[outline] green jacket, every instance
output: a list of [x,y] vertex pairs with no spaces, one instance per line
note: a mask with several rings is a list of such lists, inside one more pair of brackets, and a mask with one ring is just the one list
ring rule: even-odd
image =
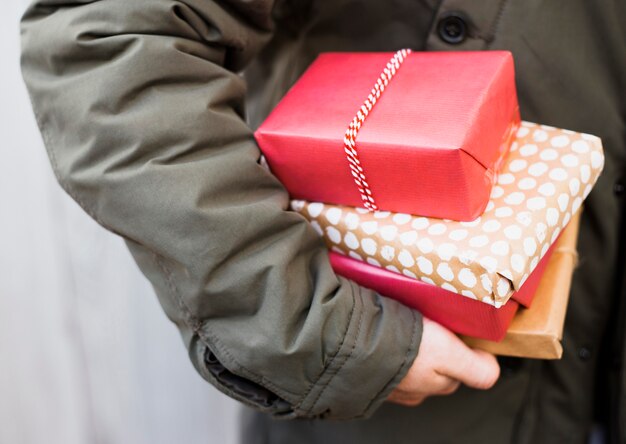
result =
[[[197,372],[223,392],[255,408],[245,415],[245,443],[584,443],[595,416],[607,421],[613,442],[626,443],[626,376],[623,363],[626,333],[625,236],[622,223],[626,161],[626,32],[626,2],[571,0],[395,0],[272,1],[154,0],[37,0],[23,18],[23,72],[53,168],[63,188],[100,224],[123,237],[145,275],[152,283],[166,313],[179,328]],[[302,218],[288,210],[288,197],[279,182],[259,164],[260,154],[249,129],[256,127],[313,59],[322,51],[390,51],[404,47],[420,50],[508,49],[514,53],[522,118],[597,135],[603,139],[607,159],[605,171],[586,204],[579,243],[581,263],[576,273],[563,341],[564,357],[559,362],[502,359],[503,374],[495,388],[485,392],[463,389],[450,396],[433,398],[413,409],[382,402],[405,373],[418,351],[422,320],[418,313],[333,274],[320,239]]]

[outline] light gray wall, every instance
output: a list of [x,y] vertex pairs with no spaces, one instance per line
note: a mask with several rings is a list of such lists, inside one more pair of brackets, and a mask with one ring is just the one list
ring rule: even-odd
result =
[[27,3],[23,0],[4,0],[0,17],[0,206],[0,444],[180,444],[230,444],[235,442],[237,405],[200,379],[190,363],[176,329],[164,316],[149,285],[138,270],[121,240],[103,229],[85,215],[61,190],[54,179],[32,115],[18,67],[19,39],[18,20]]

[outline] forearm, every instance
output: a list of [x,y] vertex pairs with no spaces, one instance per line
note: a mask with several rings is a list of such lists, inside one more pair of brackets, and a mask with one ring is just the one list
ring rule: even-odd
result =
[[206,379],[233,396],[238,396],[206,366],[205,355],[210,354],[232,375],[252,382],[275,394],[282,404],[266,410],[289,416],[357,417],[367,413],[382,400],[405,371],[415,355],[421,331],[419,316],[409,309],[333,275],[322,242],[302,218],[287,210],[288,197],[279,182],[258,163],[259,151],[243,118],[244,83],[237,73],[271,35],[270,2],[229,3],[227,7],[206,0],[197,2],[101,0],[89,3],[40,1],[28,10],[23,22],[23,72],[52,164],[62,186],[100,224],[125,238],[142,271],[150,279],[168,316],[179,326],[195,366]]

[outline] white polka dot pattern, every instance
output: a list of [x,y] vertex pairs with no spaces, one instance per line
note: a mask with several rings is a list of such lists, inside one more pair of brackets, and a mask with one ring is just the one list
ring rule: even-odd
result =
[[314,229],[321,234],[330,248],[378,267],[384,268],[498,307],[502,306],[523,283],[589,193],[603,168],[604,160],[600,139],[592,136],[526,122],[522,123],[505,164],[492,191],[490,201],[484,214],[469,223],[386,212],[370,213],[364,209],[292,200],[292,209],[310,220]]

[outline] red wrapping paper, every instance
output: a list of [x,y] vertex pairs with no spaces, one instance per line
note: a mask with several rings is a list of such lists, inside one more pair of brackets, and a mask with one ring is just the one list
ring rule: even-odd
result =
[[418,310],[425,316],[437,322],[454,332],[472,337],[496,341],[502,340],[519,306],[529,307],[554,249],[554,244],[547,252],[525,282],[506,304],[499,308],[471,299],[430,284],[362,262],[334,252],[330,252],[331,264],[336,273],[354,281],[363,286],[375,290],[380,294],[397,300],[402,303]]
[[[484,211],[499,168],[519,125],[519,118],[512,55],[504,51],[411,53],[405,60],[366,119],[356,139],[357,149],[366,177],[379,209],[465,221],[472,221]],[[362,207],[361,196],[353,180],[343,146],[345,131],[393,53],[328,53],[320,56],[292,88],[256,132],[255,136],[273,172],[285,186],[293,198]]]

